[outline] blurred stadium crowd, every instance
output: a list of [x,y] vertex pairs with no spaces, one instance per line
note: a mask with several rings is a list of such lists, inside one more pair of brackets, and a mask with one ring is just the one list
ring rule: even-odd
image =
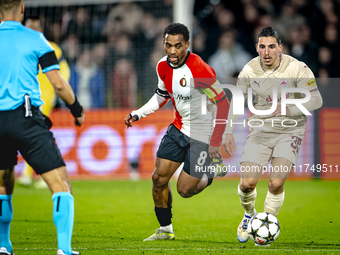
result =
[[[44,25],[44,33],[47,38],[61,46],[63,53],[71,68],[70,84],[85,108],[132,108],[139,107],[151,97],[157,85],[156,64],[165,55],[162,43],[163,30],[172,21],[173,0],[152,0],[154,1],[129,2],[110,4],[76,5],[45,7],[27,7],[25,19],[32,17],[39,17]],[[324,100],[324,107],[339,107],[340,84],[337,84],[338,73],[340,65],[339,33],[340,29],[340,0],[242,0],[238,1],[220,0],[195,0],[192,34],[192,51],[198,54],[215,69],[217,76],[221,83],[235,84],[235,78],[249,60],[257,55],[255,50],[256,36],[261,28],[271,26],[277,28],[281,35],[284,46],[284,52],[304,62],[311,68],[318,80],[318,85]]]

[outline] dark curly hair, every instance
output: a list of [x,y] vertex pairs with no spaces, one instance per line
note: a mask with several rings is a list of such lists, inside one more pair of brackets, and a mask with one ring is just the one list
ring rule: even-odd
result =
[[271,27],[265,27],[267,28],[263,28],[260,32],[257,37],[257,42],[255,43],[258,43],[260,37],[272,37],[276,38],[278,44],[282,44],[281,42],[281,38],[278,31],[275,29]]
[[188,42],[190,36],[188,28],[184,25],[180,23],[170,23],[165,29],[163,34],[163,38],[165,38],[165,35],[168,34],[173,35],[182,34],[185,42]]

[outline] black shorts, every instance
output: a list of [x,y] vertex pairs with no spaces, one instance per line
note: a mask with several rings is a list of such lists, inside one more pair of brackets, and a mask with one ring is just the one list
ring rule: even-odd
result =
[[19,151],[28,164],[34,169],[37,174],[41,174],[62,166],[65,166],[65,163],[56,144],[53,136],[44,120],[44,116],[38,108],[32,107],[33,116],[29,118],[24,118],[24,108],[21,106],[15,110],[7,111],[0,111],[0,169],[7,169],[12,167],[17,164],[17,151]]
[[181,163],[184,162],[183,170],[190,175],[197,178],[201,178],[205,173],[211,179],[211,172],[205,171],[211,163],[212,159],[209,155],[208,152],[209,145],[205,143],[192,139],[180,131],[171,123],[168,128],[166,133],[162,139],[157,152],[157,157]]

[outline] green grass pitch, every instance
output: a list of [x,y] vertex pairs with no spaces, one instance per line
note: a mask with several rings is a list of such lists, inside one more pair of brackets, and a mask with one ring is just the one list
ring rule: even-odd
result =
[[[169,241],[143,242],[143,239],[153,234],[158,225],[154,212],[153,201],[151,195],[152,182],[144,180],[135,182],[127,181],[72,181],[75,200],[75,222],[72,242],[73,249],[81,251],[82,255],[119,254],[301,254],[340,254],[340,182],[316,180],[308,181],[288,180],[285,185],[286,195],[284,203],[278,216],[281,227],[281,232],[278,240],[269,247],[255,247],[251,240],[244,244],[238,242],[236,236],[236,230],[243,214],[237,193],[238,180],[218,180],[200,194],[188,199],[181,198],[176,191],[176,182],[171,183],[174,197],[173,208],[173,224],[177,240]],[[15,254],[56,254],[57,247],[55,226],[52,221],[52,204],[51,195],[48,190],[38,190],[24,188],[16,185],[13,198],[14,216],[11,226],[11,238]],[[258,192],[256,208],[258,212],[263,211],[263,204],[267,190],[267,180],[261,180],[258,185]]]

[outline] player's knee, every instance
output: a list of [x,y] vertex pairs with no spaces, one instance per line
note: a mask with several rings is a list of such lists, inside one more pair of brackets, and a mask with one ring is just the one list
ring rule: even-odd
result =
[[283,180],[279,178],[272,178],[274,179],[270,179],[268,183],[268,188],[269,192],[273,193],[274,194],[282,193],[283,192],[284,180]]
[[256,187],[257,182],[254,179],[250,178],[244,178],[246,179],[241,179],[240,183],[240,187],[241,191],[245,193],[249,193],[253,191]]
[[186,188],[178,188],[178,192],[181,197],[185,198],[189,198],[193,196],[194,194],[195,193],[191,190]]
[[165,177],[161,175],[156,171],[152,174],[153,187],[154,189],[158,189],[164,187],[166,187],[168,184],[168,178]]

